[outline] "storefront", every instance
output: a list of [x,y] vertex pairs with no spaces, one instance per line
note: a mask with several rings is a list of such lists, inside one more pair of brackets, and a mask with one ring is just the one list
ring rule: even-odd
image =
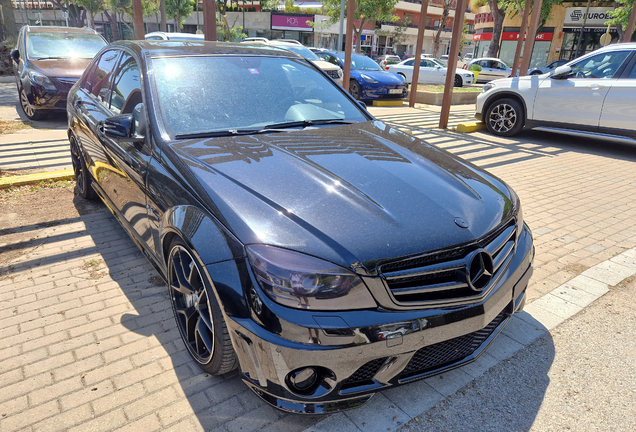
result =
[[271,20],[272,39],[294,39],[306,46],[314,46],[313,37],[314,39],[314,15],[289,14],[279,13],[271,13]]
[[[585,16],[586,7],[567,7],[563,24],[563,42],[560,51],[560,59],[570,60],[602,47],[600,40],[602,35],[608,32],[608,26],[604,23],[611,18],[609,14],[615,8],[607,7],[591,7]],[[612,37],[611,43],[618,43],[619,36],[615,28],[610,26],[609,32]],[[579,45],[579,38],[581,41]]]

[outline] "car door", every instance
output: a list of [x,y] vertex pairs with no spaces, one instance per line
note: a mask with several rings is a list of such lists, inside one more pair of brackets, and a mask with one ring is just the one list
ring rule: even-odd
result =
[[507,66],[503,63],[499,61],[492,61],[491,66],[492,66],[494,79],[506,78],[509,76],[510,72]]
[[478,79],[481,81],[490,81],[496,79],[495,72],[491,65],[491,60],[481,60],[476,63],[482,68],[479,74]]
[[539,87],[536,93],[532,112],[528,117],[536,121],[559,124],[566,127],[570,125],[592,131],[597,131],[601,114],[602,106],[610,88],[617,80],[614,76],[629,54],[629,51],[618,50],[589,55],[570,65],[572,74],[564,79],[549,77],[540,82]]
[[[391,72],[404,74],[407,83],[411,83],[413,78],[414,63],[414,59],[410,59],[400,64],[394,65],[389,65],[389,71]],[[423,82],[421,75],[422,72],[420,70],[420,76],[418,79],[419,83]]]
[[612,85],[607,94],[603,104],[599,126],[599,132],[605,133],[625,135],[636,139],[636,50],[631,55],[631,59],[625,69]]
[[[148,163],[151,157],[151,142],[147,134],[143,89],[138,61],[132,54],[124,50],[121,54],[118,65],[113,76],[110,103],[107,108],[107,117],[96,125],[97,137],[107,157],[107,165],[104,174],[100,180],[100,184],[111,200],[117,211],[127,223],[129,228],[137,238],[153,250],[152,236],[149,229],[146,205],[146,188],[145,183]],[[135,130],[141,135],[146,137],[146,141],[137,143],[124,140],[117,140],[106,137],[103,131],[104,123],[108,117],[122,116],[131,114],[134,119]]]

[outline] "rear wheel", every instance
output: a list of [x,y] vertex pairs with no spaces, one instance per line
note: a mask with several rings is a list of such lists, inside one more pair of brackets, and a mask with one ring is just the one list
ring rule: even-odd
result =
[[512,136],[520,132],[523,127],[525,120],[525,115],[521,103],[514,99],[507,98],[503,98],[492,103],[486,112],[485,121],[488,129],[492,134],[500,136]]
[[354,80],[350,80],[349,89],[350,94],[357,100],[361,100],[361,90],[360,86],[358,82]]
[[185,344],[191,356],[204,371],[214,375],[226,373],[236,368],[237,361],[223,317],[210,283],[194,258],[194,254],[186,244],[179,238],[175,238],[170,245],[170,251],[168,259],[168,271],[169,293],[178,329]]
[[21,107],[24,113],[28,119],[33,120],[39,120],[45,117],[43,112],[34,108],[32,104],[29,101],[25,91],[22,87],[19,89],[20,103]]
[[75,138],[71,136],[70,143],[71,157],[77,188],[80,195],[86,199],[95,199],[95,194],[93,189],[92,189],[90,176],[88,173],[84,159]]
[[460,75],[455,75],[454,83],[454,87],[462,87],[463,85],[463,81]]

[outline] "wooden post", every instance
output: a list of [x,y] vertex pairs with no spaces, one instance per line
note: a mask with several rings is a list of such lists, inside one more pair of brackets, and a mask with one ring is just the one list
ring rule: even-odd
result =
[[523,56],[519,73],[519,76],[523,76],[527,74],[530,63],[538,26],[539,22],[541,9],[543,0],[534,0],[533,8],[528,31],[526,37],[526,41],[523,52]]
[[145,40],[145,34],[143,16],[143,12],[141,0],[133,0],[133,14],[134,36],[135,40]]
[[421,56],[423,47],[423,41],[425,34],[425,29],[428,1],[425,0],[421,2],[421,8],[420,17],[417,40],[415,59],[409,98],[409,107],[413,108],[415,104],[419,76]]
[[203,0],[203,11],[204,33],[204,39],[207,41],[217,41],[216,11],[216,0]]
[[531,0],[526,0],[519,35],[512,67],[512,71],[511,76],[514,77],[517,75],[519,59],[520,59],[521,52],[525,38],[528,23],[529,11],[530,13]]
[[349,91],[350,70],[351,64],[351,60],[353,45],[353,40],[352,36],[354,32],[353,30],[354,18],[355,4],[355,0],[348,0],[346,16],[347,16],[346,29],[345,51],[345,55],[343,77],[343,88],[347,91]]
[[626,30],[625,28],[625,33],[624,33],[622,42],[625,43],[630,42],[634,31],[636,20],[636,3],[634,3],[632,7],[632,9],[628,23]]
[[447,128],[450,111],[455,74],[455,70],[457,65],[457,61],[460,50],[461,38],[463,27],[464,17],[467,0],[458,0],[457,2],[451,40],[451,46],[447,68],[446,78],[442,103],[442,107],[440,115],[439,128],[443,129]]

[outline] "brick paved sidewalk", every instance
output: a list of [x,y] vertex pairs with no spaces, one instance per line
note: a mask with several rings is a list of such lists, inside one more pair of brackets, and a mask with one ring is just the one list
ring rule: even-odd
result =
[[[213,378],[202,373],[190,359],[177,333],[166,288],[150,265],[112,216],[106,210],[48,226],[27,226],[19,229],[33,233],[33,240],[23,245],[24,255],[0,272],[0,431],[70,430],[75,431],[150,430],[299,431],[316,424],[316,430],[333,424],[340,432],[364,430],[393,430],[457,389],[457,382],[487,370],[518,342],[502,337],[477,363],[441,376],[378,394],[368,407],[325,418],[291,416],[264,405],[234,374]],[[636,245],[636,203],[632,198],[636,190],[636,149],[628,146],[528,132],[515,139],[497,140],[486,134],[463,135],[448,131],[427,130],[437,124],[435,111],[391,110],[372,110],[376,116],[492,171],[513,186],[522,199],[525,218],[534,233],[537,250],[535,274],[528,294],[533,301],[593,266]]]

